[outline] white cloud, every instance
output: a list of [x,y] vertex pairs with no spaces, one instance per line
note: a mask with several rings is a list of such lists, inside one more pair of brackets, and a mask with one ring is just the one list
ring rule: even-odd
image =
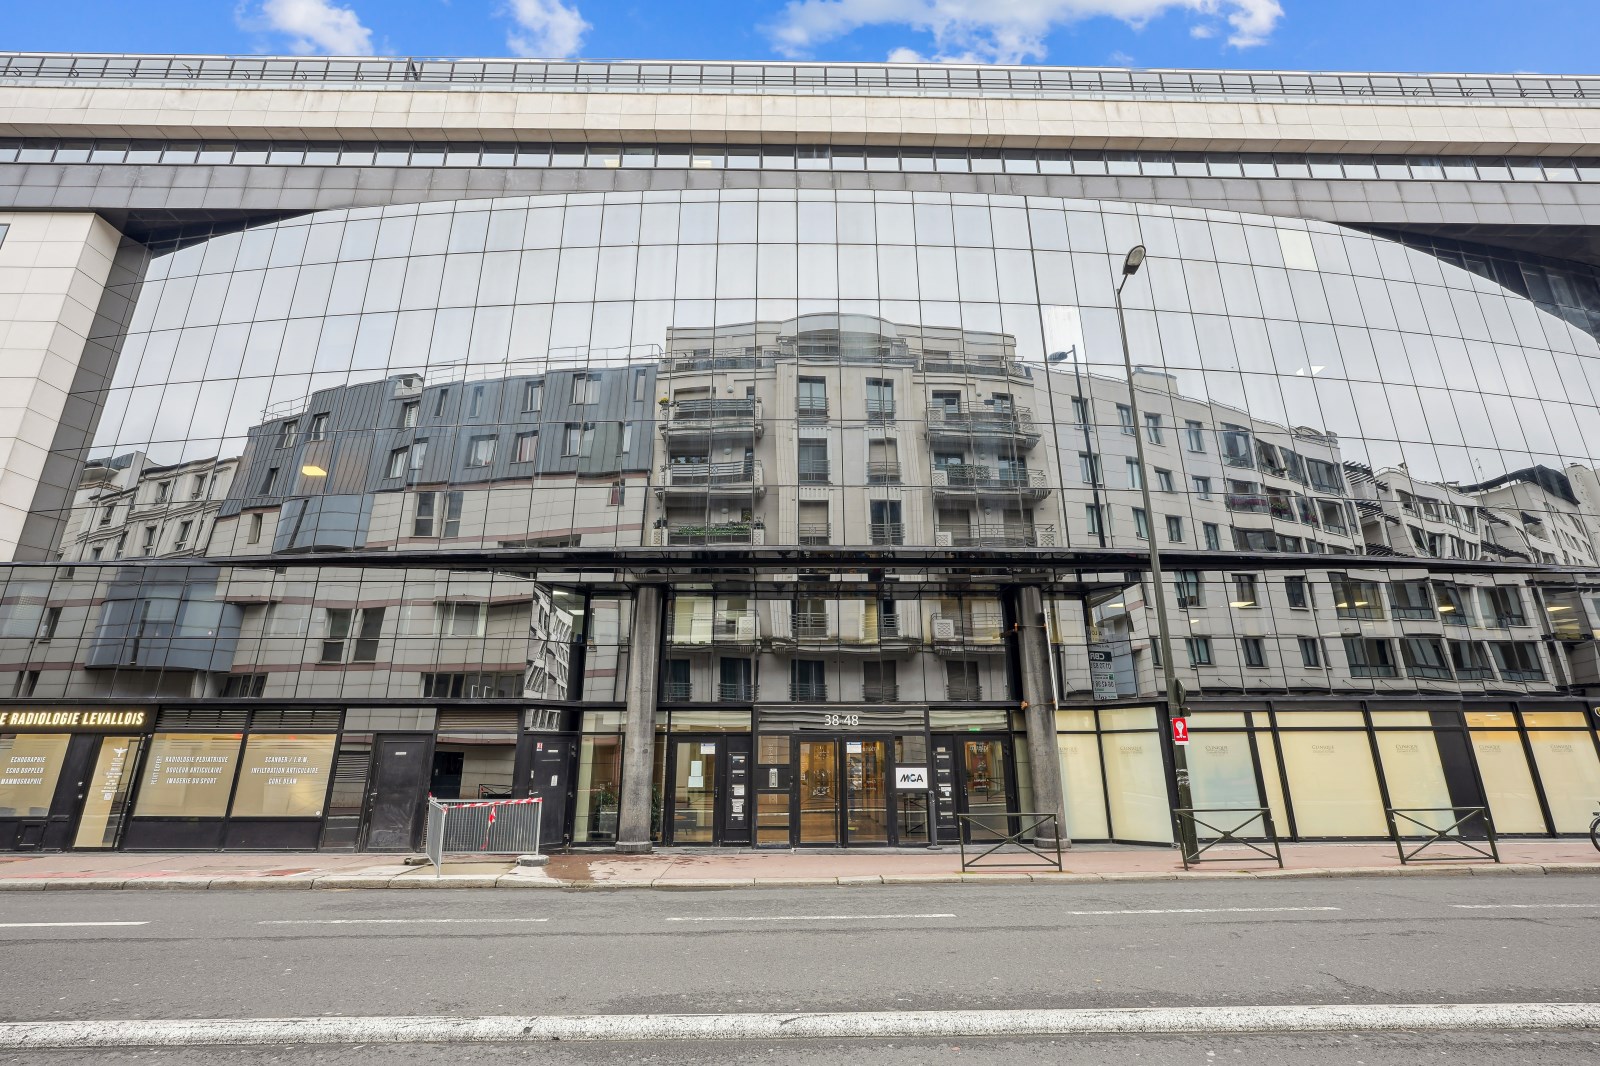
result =
[[518,56],[544,58],[562,58],[576,55],[586,31],[592,28],[577,8],[557,0],[508,0],[505,11],[518,26],[507,35],[508,46]]
[[288,49],[295,54],[368,55],[373,53],[371,33],[352,8],[337,6],[329,0],[262,0],[258,8],[251,10],[241,5],[236,14],[239,24],[249,30],[285,34],[288,38]]
[[1197,39],[1208,39],[1214,37],[1216,33],[1215,27],[1205,24],[1196,24],[1190,28],[1190,37]]
[[[1154,18],[1175,10],[1225,20],[1232,30],[1226,42],[1237,49],[1263,44],[1284,14],[1279,0],[790,0],[767,32],[778,52],[791,57],[803,57],[820,44],[869,26],[903,26],[931,35],[935,48],[930,58],[937,61],[1016,63],[1042,60],[1047,56],[1046,38],[1058,27],[1097,17],[1115,18],[1138,28]],[[924,58],[922,54],[904,46],[890,53],[907,61]]]

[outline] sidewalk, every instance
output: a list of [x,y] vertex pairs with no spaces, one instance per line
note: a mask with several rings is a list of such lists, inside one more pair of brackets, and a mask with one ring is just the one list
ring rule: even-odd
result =
[[1044,867],[993,867],[962,873],[958,849],[927,851],[773,852],[668,850],[645,856],[621,856],[605,852],[558,854],[544,867],[518,867],[509,860],[447,863],[440,875],[429,865],[405,865],[403,856],[327,853],[70,853],[0,856],[0,891],[83,889],[165,889],[542,888],[583,890],[857,886],[878,884],[1149,881],[1223,877],[1240,878],[1600,873],[1600,854],[1584,839],[1501,842],[1501,865],[1482,860],[1401,865],[1391,844],[1379,843],[1283,845],[1284,870],[1267,861],[1244,861],[1251,852],[1214,848],[1206,858],[1219,857],[1186,873],[1172,848],[1084,845],[1065,852],[1063,873]]

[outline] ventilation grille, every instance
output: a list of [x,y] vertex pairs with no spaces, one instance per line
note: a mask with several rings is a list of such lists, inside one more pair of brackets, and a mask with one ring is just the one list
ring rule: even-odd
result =
[[221,708],[183,708],[179,709],[163,709],[157,714],[156,725],[157,731],[178,731],[209,730],[227,732],[243,732],[249,718],[249,709]]
[[518,728],[518,715],[515,710],[495,711],[440,709],[437,713],[437,729],[438,733],[453,732],[498,732],[515,733]]
[[315,732],[337,732],[342,724],[342,711],[335,709],[297,708],[257,710],[252,717],[252,729],[289,730]]

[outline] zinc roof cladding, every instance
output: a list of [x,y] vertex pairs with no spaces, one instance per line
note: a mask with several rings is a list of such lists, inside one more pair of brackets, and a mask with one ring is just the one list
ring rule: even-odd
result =
[[1150,97],[1403,100],[1600,101],[1600,76],[1191,70],[939,64],[865,64],[737,62],[569,61],[482,59],[101,54],[0,52],[0,80],[37,82],[292,85],[350,85],[407,88],[491,87],[525,91],[600,91],[979,96],[1034,98]]

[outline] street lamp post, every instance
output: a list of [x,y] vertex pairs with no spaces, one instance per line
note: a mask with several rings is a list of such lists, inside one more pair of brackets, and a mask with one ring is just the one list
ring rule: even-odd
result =
[[[1152,582],[1152,593],[1155,603],[1159,643],[1169,718],[1181,717],[1183,713],[1183,695],[1176,677],[1171,636],[1165,600],[1162,566],[1144,446],[1144,433],[1137,401],[1134,375],[1121,296],[1123,287],[1139,270],[1147,253],[1143,245],[1136,245],[1127,253],[1122,269],[1122,276],[1115,289],[1115,304],[1128,385],[1129,405],[1133,426]],[[1193,809],[1192,795],[1185,745],[1173,744],[1173,760],[1178,806],[1185,809]],[[1181,847],[1187,859],[1195,859],[1198,849],[1194,821],[1178,818],[1178,827]]]

